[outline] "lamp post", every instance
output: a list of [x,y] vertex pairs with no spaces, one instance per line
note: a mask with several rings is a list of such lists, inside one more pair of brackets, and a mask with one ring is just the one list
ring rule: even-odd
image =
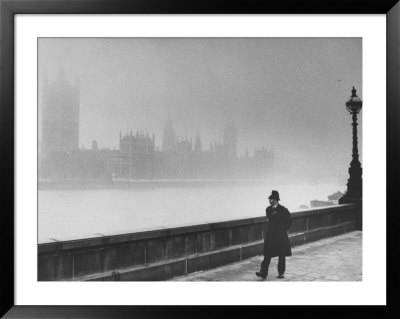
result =
[[352,159],[351,163],[348,171],[350,176],[347,183],[347,190],[344,196],[339,200],[339,204],[348,203],[361,203],[362,197],[362,171],[361,164],[359,160],[358,148],[357,127],[358,125],[357,120],[357,116],[360,111],[362,107],[362,101],[356,94],[356,89],[353,87],[351,96],[346,103],[346,107],[348,111],[352,116],[353,136]]

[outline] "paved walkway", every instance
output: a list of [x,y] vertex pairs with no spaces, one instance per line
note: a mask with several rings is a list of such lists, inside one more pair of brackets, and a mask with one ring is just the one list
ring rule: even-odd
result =
[[267,279],[257,278],[254,272],[259,270],[260,264],[262,260],[262,256],[255,257],[239,262],[231,264],[214,269],[195,273],[185,276],[174,278],[173,281],[261,281],[265,280],[272,281],[362,281],[362,233],[360,230],[349,233],[309,243],[292,248],[292,257],[287,257],[286,264],[286,271],[284,279],[277,279],[277,258],[273,258],[270,265]]

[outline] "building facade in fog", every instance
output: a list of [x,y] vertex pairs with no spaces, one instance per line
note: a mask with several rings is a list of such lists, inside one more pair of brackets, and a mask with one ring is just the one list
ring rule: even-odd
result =
[[119,142],[119,150],[111,150],[106,148],[98,149],[97,142],[93,144],[97,153],[97,159],[104,163],[105,169],[114,179],[190,179],[205,178],[209,179],[218,178],[222,179],[239,178],[265,178],[271,176],[274,164],[274,152],[265,148],[254,150],[254,155],[250,157],[247,151],[244,157],[238,157],[238,130],[233,122],[229,122],[224,129],[224,137],[222,142],[215,141],[209,145],[208,151],[203,149],[200,132],[197,132],[195,140],[190,137],[180,138],[176,133],[172,119],[168,117],[163,132],[161,150],[157,147],[154,134],[150,137],[148,133],[130,131],[123,135],[120,131]]
[[153,133],[152,138],[147,134],[143,134],[143,132],[138,132],[134,135],[132,131],[124,136],[120,132],[119,145],[119,161],[114,161],[114,165],[111,169],[113,176],[121,176],[141,178],[147,179],[153,177],[155,156],[155,138]]
[[41,133],[40,149],[39,154],[39,178],[66,178],[74,174],[77,165],[76,162],[79,161],[79,122],[80,100],[80,87],[78,79],[74,83],[70,83],[66,78],[62,69],[54,81],[50,83],[46,76],[43,82],[42,92],[39,92],[42,96]]
[[41,144],[43,152],[64,151],[76,151],[79,147],[79,121],[80,99],[80,94],[79,81],[75,81],[73,84],[69,83],[65,77],[64,73],[61,69],[58,76],[54,82],[49,83],[47,79],[44,80],[42,94],[43,107],[42,112],[42,137]]
[[196,133],[195,141],[190,137],[180,138],[176,133],[173,121],[168,115],[163,132],[161,150],[157,147],[154,134],[150,135],[141,131],[135,133],[131,130],[123,135],[120,131],[118,149],[101,148],[101,144],[94,140],[91,148],[87,149],[83,147],[79,148],[79,117],[80,101],[79,82],[69,83],[61,70],[55,81],[49,84],[45,79],[42,92],[43,110],[41,119],[42,129],[42,137],[40,142],[39,171],[39,179],[62,180],[89,180],[138,179],[194,179],[198,178],[215,179],[246,178],[268,178],[273,170],[274,160],[273,151],[265,149],[255,150],[253,156],[249,156],[248,151],[244,157],[238,157],[238,142],[239,136],[237,128],[233,121],[228,122],[224,128],[222,141],[213,141],[206,150],[202,143],[200,131]]

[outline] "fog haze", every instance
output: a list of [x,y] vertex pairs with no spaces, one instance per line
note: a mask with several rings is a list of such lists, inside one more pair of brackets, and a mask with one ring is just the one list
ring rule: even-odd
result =
[[[222,140],[224,127],[228,120],[234,120],[238,129],[239,156],[243,156],[247,148],[250,154],[256,148],[265,147],[274,150],[276,155],[289,166],[288,170],[302,174],[313,171],[315,167],[329,175],[347,175],[347,169],[350,163],[352,142],[351,117],[345,107],[346,100],[350,97],[352,85],[357,89],[357,95],[362,98],[362,40],[358,38],[120,38],[61,38],[40,38],[39,43],[39,91],[46,76],[51,83],[62,69],[70,82],[80,79],[80,113],[79,144],[89,148],[95,139],[100,147],[118,148],[119,132],[138,131],[155,135],[156,146],[161,148],[162,134],[168,114],[173,120],[177,135],[194,139],[199,131],[204,149],[208,147],[209,143]],[[362,111],[359,117],[359,153],[362,162]],[[39,93],[39,115],[42,107],[41,97]]]

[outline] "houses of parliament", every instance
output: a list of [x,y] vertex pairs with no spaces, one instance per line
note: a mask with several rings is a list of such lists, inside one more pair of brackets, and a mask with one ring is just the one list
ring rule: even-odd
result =
[[41,93],[43,106],[41,120],[42,135],[39,144],[39,179],[60,180],[77,179],[82,180],[91,179],[105,180],[124,179],[136,179],[140,180],[155,179],[254,179],[265,178],[271,175],[274,164],[274,152],[265,148],[255,149],[253,155],[249,156],[247,150],[244,156],[238,156],[238,130],[233,121],[226,123],[223,132],[223,140],[219,142],[214,142],[204,147],[199,131],[194,139],[190,138],[180,138],[176,133],[172,119],[168,117],[163,131],[161,148],[156,146],[156,138],[143,131],[119,133],[119,146],[112,148],[100,148],[98,142],[94,140],[90,148],[79,147],[79,120],[80,98],[79,80],[72,84],[67,81],[64,74],[60,73],[56,80],[49,84],[45,79]]

